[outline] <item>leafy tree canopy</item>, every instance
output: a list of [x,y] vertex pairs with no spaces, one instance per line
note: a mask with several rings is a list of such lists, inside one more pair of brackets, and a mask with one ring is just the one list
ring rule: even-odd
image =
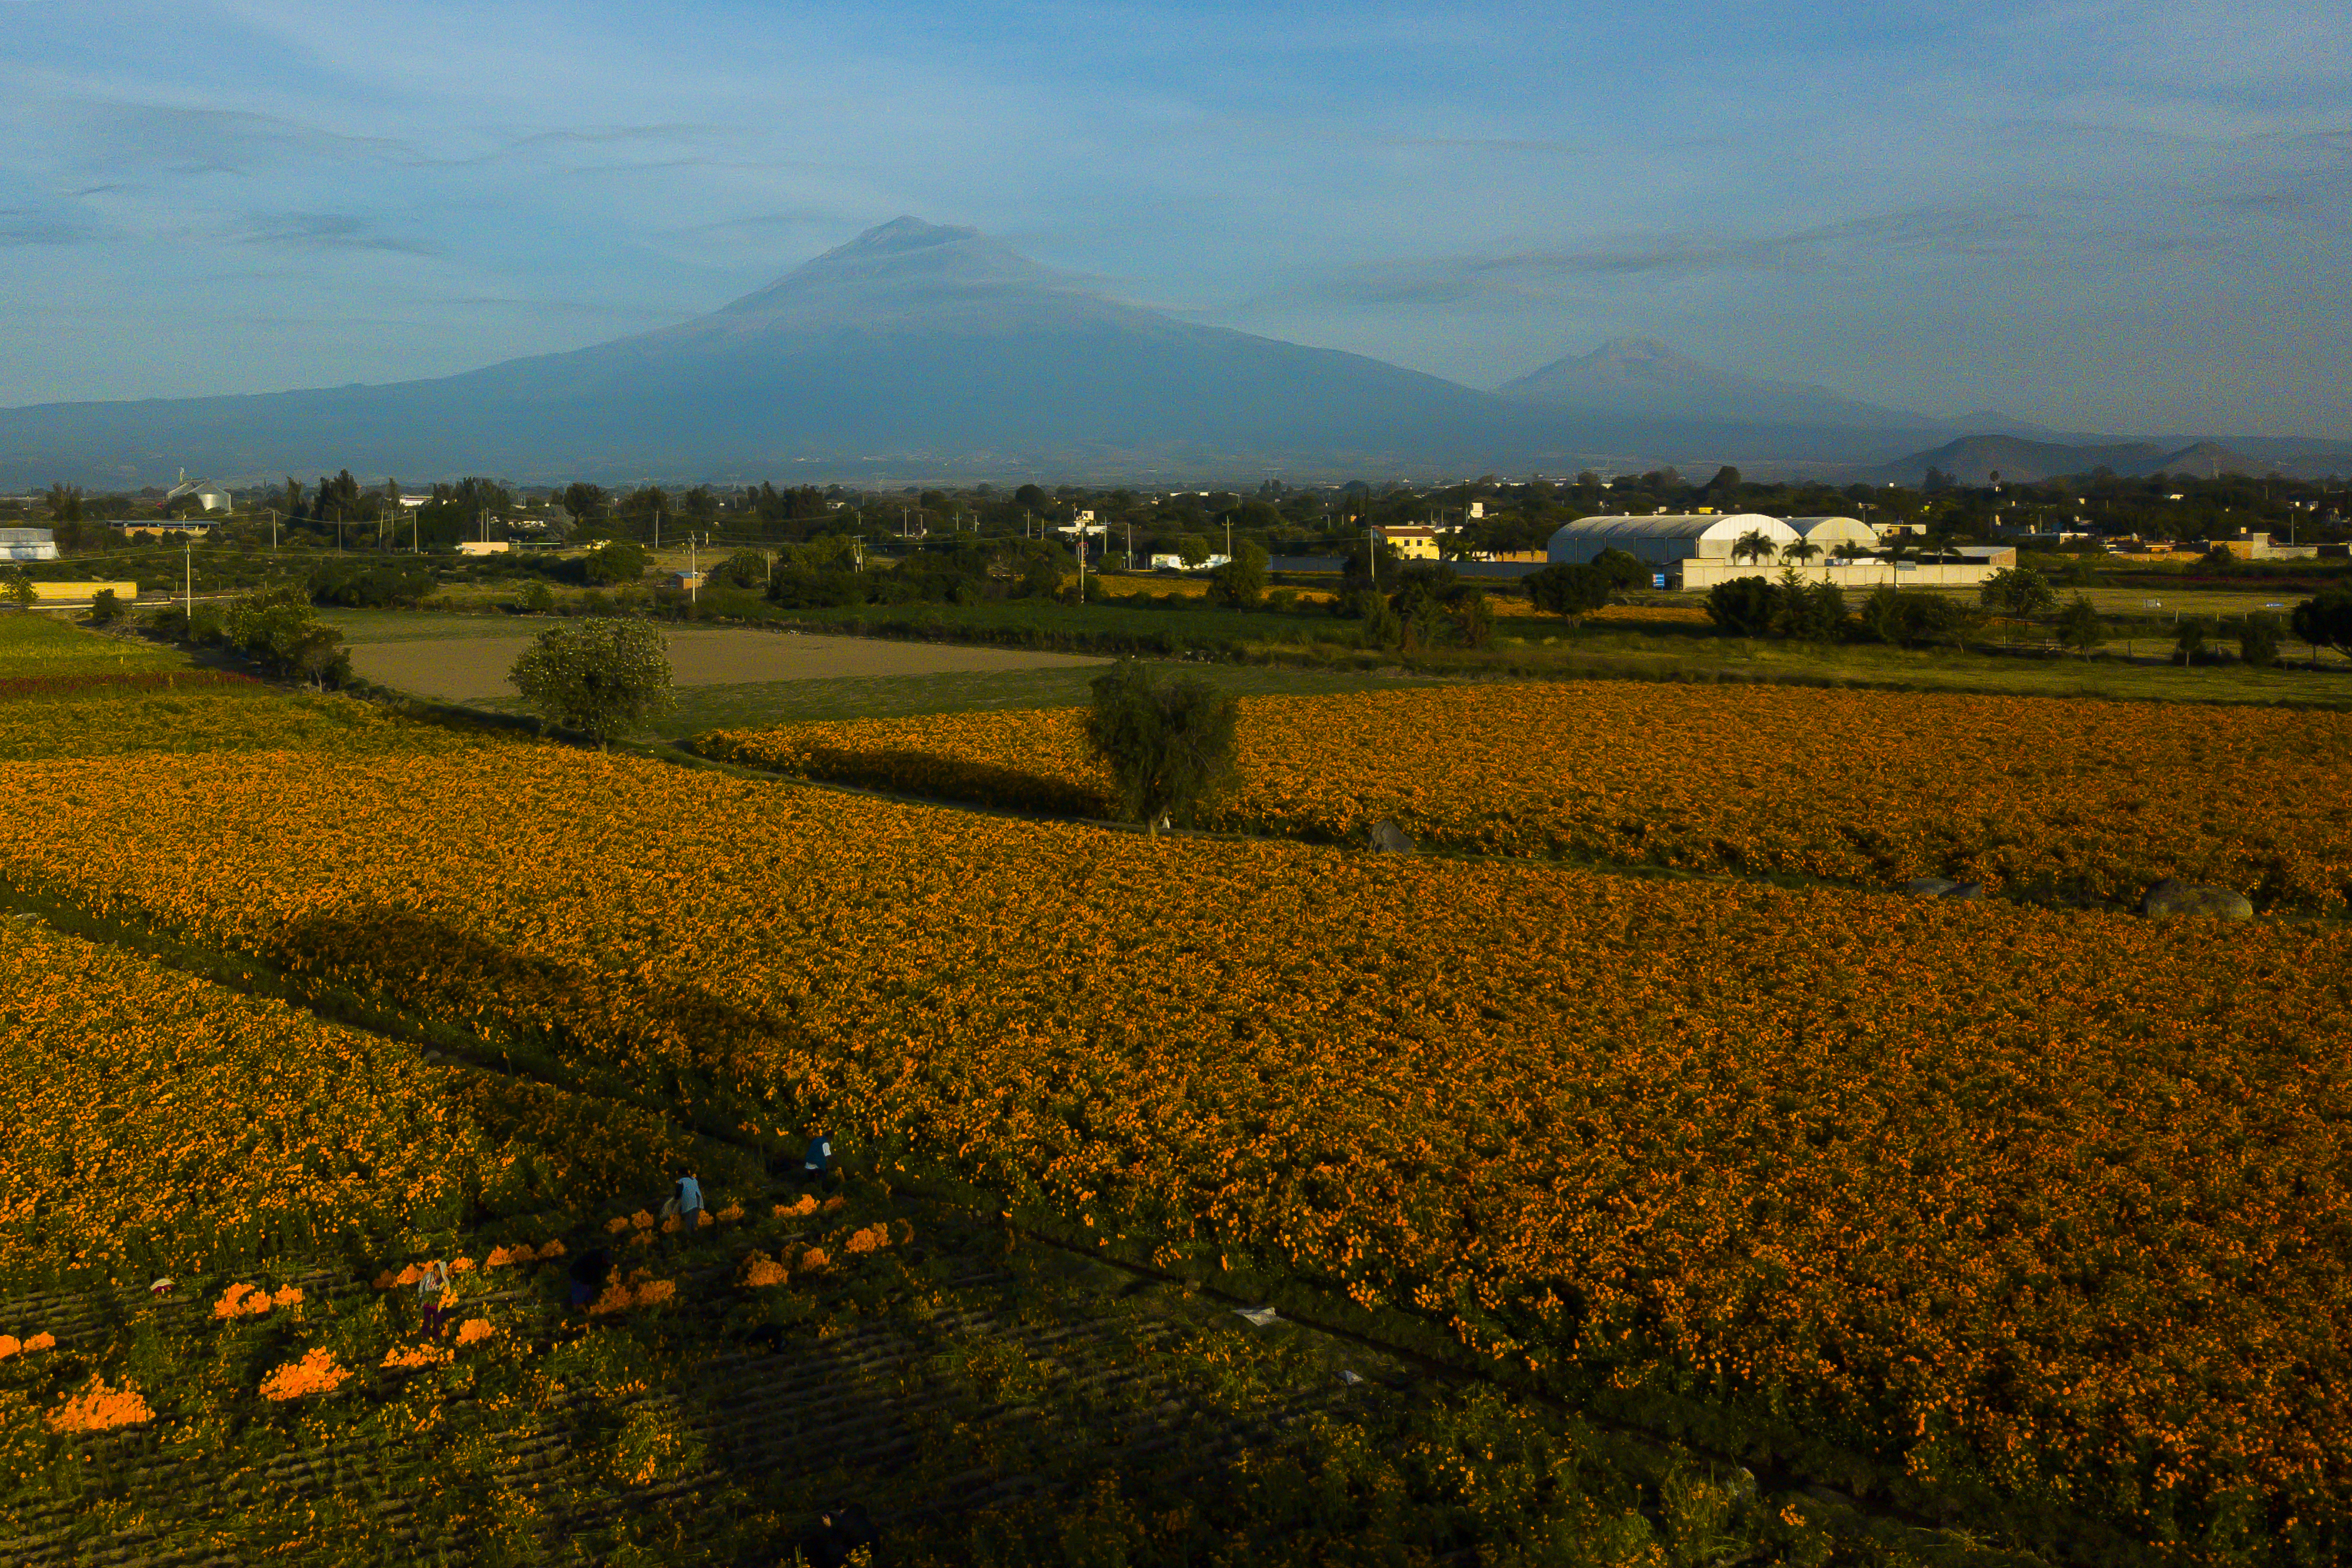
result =
[[671,701],[672,673],[661,632],[648,622],[593,618],[549,628],[518,658],[509,676],[529,707],[543,720],[592,737],[602,746],[645,725]]
[[1089,746],[1113,773],[1122,818],[1143,822],[1155,835],[1163,819],[1188,821],[1201,803],[1229,784],[1233,777],[1237,712],[1235,698],[1193,675],[1163,682],[1149,664],[1125,659],[1091,683],[1094,703],[1085,727]]

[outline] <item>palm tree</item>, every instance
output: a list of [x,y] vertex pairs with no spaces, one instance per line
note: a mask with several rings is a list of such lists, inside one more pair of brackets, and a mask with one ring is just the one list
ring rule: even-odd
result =
[[1731,558],[1736,561],[1744,560],[1759,562],[1770,559],[1778,552],[1775,543],[1762,529],[1751,529],[1738,538],[1732,546]]
[[1823,554],[1822,548],[1808,539],[1801,539],[1783,547],[1781,556],[1786,559],[1801,563],[1807,563]]

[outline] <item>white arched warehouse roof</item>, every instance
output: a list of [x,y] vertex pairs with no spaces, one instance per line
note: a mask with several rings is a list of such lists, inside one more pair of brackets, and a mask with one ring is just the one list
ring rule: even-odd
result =
[[1875,549],[1880,542],[1878,532],[1868,524],[1849,516],[1791,517],[1787,522],[1807,541],[1822,547],[1825,553],[1834,555],[1844,546],[1857,546],[1868,549]]
[[1551,536],[1547,553],[1549,563],[1580,564],[1591,561],[1612,548],[1653,564],[1670,564],[1692,559],[1730,559],[1735,542],[1750,532],[1759,532],[1778,549],[1799,540],[1798,533],[1780,519],[1748,512],[1589,517],[1562,526]]

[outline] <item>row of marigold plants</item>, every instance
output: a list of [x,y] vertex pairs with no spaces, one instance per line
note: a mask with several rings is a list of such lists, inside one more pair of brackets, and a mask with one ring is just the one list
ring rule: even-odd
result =
[[[1200,812],[1201,826],[1349,841],[1388,816],[1423,842],[1481,852],[1744,873],[1793,874],[1883,885],[1928,874],[2128,903],[2165,875],[2234,888],[2267,906],[2340,912],[2352,893],[2352,817],[2343,782],[2352,772],[2352,715],[2252,708],[1763,686],[1715,687],[1591,682],[1496,685],[1242,699],[1235,787]],[[856,720],[705,734],[694,743],[707,756],[802,777],[1059,815],[1104,816],[1112,809],[1108,778],[1085,744],[1082,709]]]
[[633,1081],[689,1115],[772,1139],[820,1124],[887,1169],[949,1170],[1160,1264],[1293,1276],[1442,1326],[1470,1346],[1600,1398],[1686,1397],[1805,1423],[1928,1482],[1972,1480],[2106,1517],[2157,1542],[2236,1522],[2289,1556],[2352,1543],[2352,1192],[2346,1036],[2352,937],[2321,927],[2180,928],[2111,915],[1752,885],[1631,880],[1545,865],[1379,858],[1271,841],[1167,841],[823,794],[541,745],[501,742],[388,762],[298,752],[12,764],[5,777],[51,815],[0,822],[0,869],[117,919],[148,922]]
[[9,1129],[0,1173],[0,1281],[22,1282],[212,1270],[248,1260],[331,1245],[347,1237],[379,1246],[456,1224],[468,1213],[543,1207],[662,1178],[687,1142],[658,1117],[499,1074],[426,1065],[414,1046],[329,1023],[282,1001],[253,998],[147,957],[15,920],[0,930],[0,1123]]

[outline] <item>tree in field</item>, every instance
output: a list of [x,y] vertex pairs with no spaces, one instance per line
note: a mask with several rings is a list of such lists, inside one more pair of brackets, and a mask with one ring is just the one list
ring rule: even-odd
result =
[[2266,613],[2255,612],[2243,617],[2239,631],[2240,656],[2243,663],[2255,667],[2270,667],[2277,664],[2281,639],[2279,624],[2275,618]]
[[30,610],[37,601],[34,581],[28,570],[21,566],[10,576],[6,591],[10,601],[21,610]]
[[1608,582],[1612,588],[1620,591],[1648,587],[1654,575],[1652,568],[1638,558],[1622,549],[1610,548],[1601,551],[1591,564]]
[[1124,659],[1091,683],[1093,706],[1085,727],[1090,748],[1112,771],[1122,819],[1143,821],[1155,837],[1163,820],[1189,821],[1200,804],[1232,781],[1238,704],[1233,697],[1195,676],[1160,681],[1150,664]]
[[2292,612],[2291,628],[2294,636],[2315,647],[2330,647],[2352,657],[2352,588],[2338,585],[2298,604]]
[[2086,656],[2106,639],[2105,629],[2093,604],[2086,597],[2078,593],[2059,616],[2056,623],[2060,642]]
[[1176,553],[1186,569],[1197,568],[1205,562],[1212,552],[1207,539],[1202,536],[1187,534],[1176,538]]
[[2192,616],[2181,620],[2177,628],[2172,662],[2185,666],[2210,662],[2216,655],[2208,644],[2213,629],[2210,623],[2201,618]]
[[1822,547],[1806,539],[1801,539],[1784,547],[1781,552],[1785,559],[1803,564],[1818,558],[1822,554]]
[[644,548],[633,541],[614,540],[591,550],[582,558],[583,576],[590,584],[625,584],[640,581],[649,562],[649,556]]
[[607,748],[611,739],[642,727],[671,701],[672,673],[662,635],[650,622],[595,618],[548,628],[517,660],[509,677],[530,708],[544,721],[583,733]]
[[1734,560],[1760,562],[1771,559],[1779,552],[1776,544],[1763,529],[1750,529],[1738,537],[1732,546],[1731,556]]
[[52,484],[45,498],[50,518],[55,522],[79,523],[83,517],[83,493],[80,487],[58,482]]
[[1614,588],[1608,576],[1595,565],[1554,563],[1522,580],[1528,594],[1539,610],[1575,620],[1608,604]]
[[1244,539],[1236,544],[1233,559],[1212,573],[1211,592],[1220,601],[1233,608],[1255,609],[1265,592],[1269,559],[1268,553],[1256,543]]
[[1453,624],[1453,636],[1464,646],[1475,649],[1486,647],[1493,637],[1493,612],[1486,593],[1475,588],[1459,591],[1447,607]]
[[1982,605],[2012,615],[2031,615],[2045,612],[2055,606],[2056,596],[2046,577],[2032,567],[2004,568],[1990,575],[1979,589]]

